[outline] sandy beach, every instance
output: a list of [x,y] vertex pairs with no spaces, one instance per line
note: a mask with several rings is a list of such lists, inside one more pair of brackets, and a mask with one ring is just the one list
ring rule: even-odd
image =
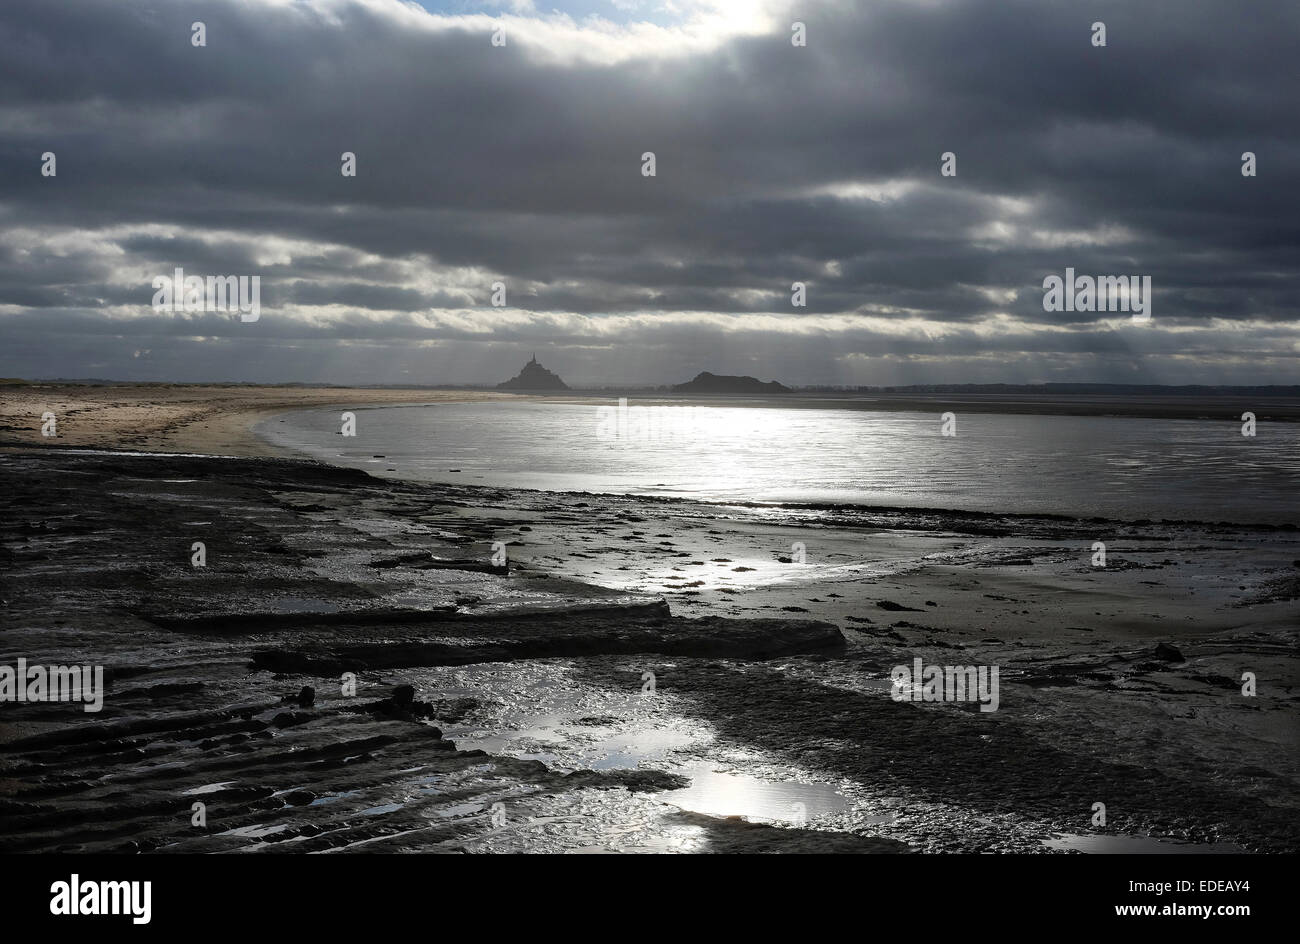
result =
[[[304,406],[494,399],[496,393],[315,388],[62,387],[0,387],[4,664],[103,665],[108,685],[100,713],[69,703],[5,704],[0,739],[3,851],[888,852],[1299,851],[1295,600],[1300,593],[1300,535],[1292,528],[1147,523],[856,507],[767,510],[684,501],[401,482],[271,454],[249,427],[269,414]],[[1000,708],[892,699],[891,668],[923,662],[1000,667]],[[1088,563],[1088,547],[1104,538],[1111,552],[1104,574]],[[60,417],[54,449],[39,433],[45,409]],[[1243,671],[1258,678],[1258,694],[1242,695]],[[109,451],[186,453],[200,456],[114,455]]]
[[[252,433],[252,426],[264,418],[293,409],[330,406],[485,401],[519,396],[506,393],[421,389],[165,384],[115,385],[25,383],[0,385],[0,448],[26,445],[238,456],[269,456],[278,452]],[[42,437],[41,416],[48,410],[57,416],[57,437]]]

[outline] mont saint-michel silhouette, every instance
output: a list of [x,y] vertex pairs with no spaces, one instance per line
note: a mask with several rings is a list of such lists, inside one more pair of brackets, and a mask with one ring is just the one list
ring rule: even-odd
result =
[[548,390],[569,390],[568,385],[557,375],[539,364],[534,353],[531,358],[517,376],[508,381],[498,384],[496,389],[537,391]]

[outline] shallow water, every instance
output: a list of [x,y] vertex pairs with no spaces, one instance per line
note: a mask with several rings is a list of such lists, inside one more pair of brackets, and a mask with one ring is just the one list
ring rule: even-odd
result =
[[692,781],[689,787],[662,793],[661,800],[685,810],[717,817],[741,816],[751,820],[780,821],[801,824],[822,814],[843,812],[849,808],[850,802],[830,784],[764,780],[736,773],[715,771],[705,764],[688,765],[677,771],[690,777]]
[[1300,476],[1300,424],[1264,423],[1254,438],[1242,437],[1240,423],[1227,415],[1222,421],[962,413],[956,417],[956,436],[942,436],[939,414],[755,407],[658,407],[642,421],[610,422],[612,407],[562,403],[526,402],[356,408],[356,437],[341,436],[339,410],[301,410],[266,420],[256,430],[272,442],[335,463],[395,477],[476,485],[674,496],[714,501],[825,502],[1137,519],[1143,518],[1274,523],[1300,520],[1293,488]]
[[[497,697],[491,734],[467,725],[446,725],[443,730],[463,749],[479,749],[576,769],[608,770],[663,769],[690,778],[690,786],[657,794],[657,799],[681,810],[719,817],[739,816],[751,820],[799,824],[850,809],[851,803],[833,784],[791,779],[766,766],[762,778],[733,769],[730,761],[698,759],[701,749],[707,750],[714,738],[708,728],[673,719],[666,724],[653,699],[641,695],[583,690],[563,683],[568,670],[556,663],[549,666],[497,666],[485,671],[462,668],[455,672],[462,684],[472,679]],[[761,758],[732,750],[729,756],[742,765]],[[579,715],[596,715],[576,724]]]

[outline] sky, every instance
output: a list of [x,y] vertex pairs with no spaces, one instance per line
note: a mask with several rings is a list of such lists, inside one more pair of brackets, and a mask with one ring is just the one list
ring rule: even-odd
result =
[[[1083,382],[1245,384],[1300,383],[1300,4],[1275,0],[799,0],[580,0],[576,3],[350,0],[3,0],[0,12],[0,377],[189,381],[470,384],[507,380],[532,354],[575,386],[679,383],[704,370],[804,385]],[[1076,274],[1150,276],[1151,320],[1139,323],[1120,311],[1044,311],[1044,278]],[[187,275],[259,277],[260,316],[155,309],[154,280],[181,267]],[[806,306],[792,305],[792,283],[806,285]],[[343,152],[356,155],[356,176],[341,173]],[[1255,176],[1242,175],[1244,152],[1255,154]],[[193,45],[194,22],[204,23],[206,46]],[[505,286],[505,305],[493,306],[494,282]]]

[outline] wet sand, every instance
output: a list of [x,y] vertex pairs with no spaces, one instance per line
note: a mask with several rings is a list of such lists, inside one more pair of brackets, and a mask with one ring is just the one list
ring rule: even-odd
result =
[[[7,506],[0,532],[4,632],[0,664],[105,664],[111,681],[98,716],[71,704],[0,704],[0,850],[734,852],[1058,851],[1105,848],[1300,850],[1296,709],[1300,535],[1291,530],[837,508],[758,509],[674,501],[391,482],[303,461],[111,455],[17,447],[15,429],[0,461]],[[237,390],[220,404],[98,388],[116,399],[81,394],[66,445],[213,453],[213,427],[232,454],[257,455],[247,423],[303,393],[298,405],[358,402],[359,391]],[[893,701],[888,672],[918,656],[928,663],[1000,666],[1000,707]],[[5,426],[34,406],[5,390]],[[433,391],[375,391],[413,402],[434,401]],[[1108,543],[1107,567],[1091,566],[1094,540]],[[1242,672],[1258,675],[1258,696],[1241,695]],[[206,567],[191,566],[193,541],[205,542]],[[206,825],[192,825],[193,803],[205,802]],[[1106,804],[1107,825],[1093,825],[1096,802]]]
[[[117,385],[25,383],[0,385],[0,448],[22,446],[90,448],[233,456],[272,456],[280,453],[252,433],[252,426],[264,418],[294,409],[336,405],[342,407],[405,403],[471,402],[516,398],[516,394],[459,390],[273,386],[153,384]],[[43,437],[41,416],[47,411],[56,414],[57,436]]]

